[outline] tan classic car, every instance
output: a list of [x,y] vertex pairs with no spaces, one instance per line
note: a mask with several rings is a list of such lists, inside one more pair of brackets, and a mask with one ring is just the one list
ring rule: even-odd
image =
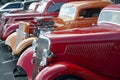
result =
[[58,17],[54,19],[56,28],[54,29],[57,30],[61,30],[65,29],[76,28],[87,27],[92,26],[92,25],[97,23],[97,20],[100,12],[102,8],[110,4],[108,1],[80,1],[82,2],[76,1],[78,2],[71,2],[64,5],[62,7],[59,14],[59,17]]

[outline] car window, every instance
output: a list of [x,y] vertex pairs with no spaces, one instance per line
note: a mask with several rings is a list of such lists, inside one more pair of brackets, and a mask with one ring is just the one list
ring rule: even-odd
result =
[[10,4],[3,9],[6,9],[17,8],[21,8],[22,7],[21,3],[13,3],[15,4]]
[[77,10],[75,6],[67,5],[63,5],[60,10],[59,15],[60,18],[64,18],[69,19],[67,18],[71,19],[69,18],[74,19],[75,18],[75,14]]
[[61,2],[59,3],[55,3],[51,4],[48,8],[48,12],[59,12],[59,11],[61,7],[65,2]]
[[79,15],[80,18],[81,16],[85,18],[94,17],[98,17],[101,10],[101,8],[89,8],[91,9],[87,9],[81,10],[81,11]]
[[114,10],[103,10],[100,15],[98,20],[98,24],[101,23],[105,23],[103,22],[107,23],[111,23],[115,24],[120,25],[120,20],[119,15],[120,17],[120,11]]

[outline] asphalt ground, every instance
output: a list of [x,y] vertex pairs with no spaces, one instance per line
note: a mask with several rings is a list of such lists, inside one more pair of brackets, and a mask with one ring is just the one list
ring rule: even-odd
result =
[[[10,56],[11,54],[6,46],[5,46],[3,41],[0,41],[0,80],[14,80],[13,73],[13,69],[15,68],[17,60],[12,60],[14,59],[10,60]],[[23,80],[24,80],[24,79],[23,78]]]

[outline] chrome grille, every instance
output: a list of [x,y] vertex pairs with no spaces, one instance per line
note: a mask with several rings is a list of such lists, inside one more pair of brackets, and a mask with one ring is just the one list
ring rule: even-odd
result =
[[36,53],[38,54],[36,54],[40,59],[43,52],[44,48],[45,49],[49,50],[50,43],[49,39],[44,36],[41,36],[37,41],[38,46],[36,48]]

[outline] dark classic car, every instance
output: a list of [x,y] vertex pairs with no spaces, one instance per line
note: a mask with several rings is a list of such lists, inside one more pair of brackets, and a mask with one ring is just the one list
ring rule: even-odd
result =
[[[20,57],[17,63],[17,66],[14,71],[14,76],[27,75],[28,77],[30,76],[35,77],[35,80],[68,80],[66,79],[75,80],[119,80],[120,78],[120,68],[119,70],[120,64],[119,65],[120,55],[120,23],[119,19],[120,15],[120,6],[119,4],[117,5],[111,5],[103,9],[100,14],[99,17],[97,25],[94,25],[94,27],[84,28],[78,28],[60,31],[54,31],[54,32],[50,34],[40,35],[38,40],[33,41],[33,48],[30,48],[25,51]],[[22,73],[20,74],[16,74],[17,72]],[[32,61],[33,63],[30,62]]]

